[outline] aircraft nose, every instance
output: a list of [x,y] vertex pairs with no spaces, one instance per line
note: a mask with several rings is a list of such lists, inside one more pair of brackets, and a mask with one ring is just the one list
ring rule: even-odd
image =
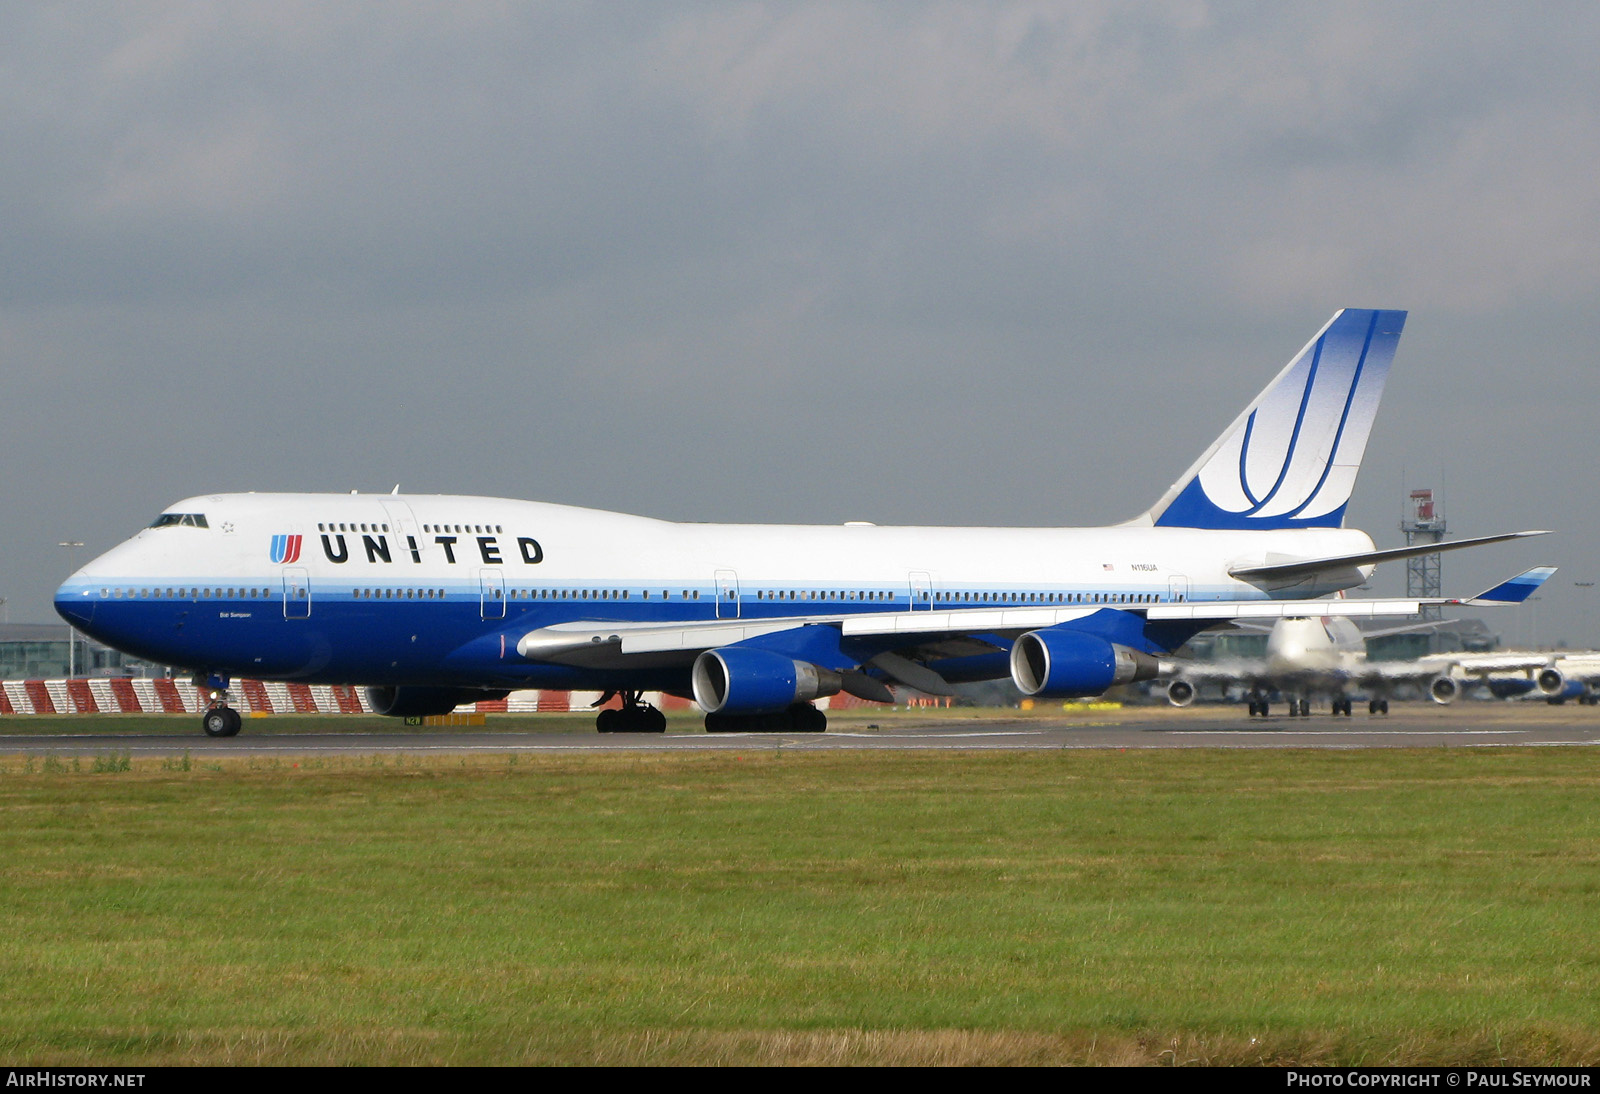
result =
[[58,588],[54,598],[54,605],[58,613],[70,624],[81,629],[91,624],[94,616],[96,601],[94,591],[80,584],[69,581]]

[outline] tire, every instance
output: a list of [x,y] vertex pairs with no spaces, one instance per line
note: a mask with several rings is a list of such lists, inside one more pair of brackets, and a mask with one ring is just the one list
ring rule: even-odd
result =
[[216,707],[205,712],[202,719],[202,728],[207,736],[215,738],[224,738],[236,736],[242,727],[242,719],[238,712],[226,707]]
[[796,732],[824,732],[826,728],[826,714],[809,703],[792,705],[788,710],[789,722],[789,729]]

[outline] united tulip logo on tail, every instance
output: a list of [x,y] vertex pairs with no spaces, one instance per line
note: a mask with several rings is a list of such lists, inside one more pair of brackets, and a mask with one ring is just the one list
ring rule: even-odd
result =
[[274,535],[271,540],[270,555],[272,563],[285,564],[297,562],[300,557],[302,545],[302,535]]

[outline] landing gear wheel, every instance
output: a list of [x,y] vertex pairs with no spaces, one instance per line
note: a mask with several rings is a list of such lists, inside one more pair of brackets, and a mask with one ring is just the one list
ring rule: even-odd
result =
[[1308,699],[1301,699],[1299,702],[1299,714],[1303,717],[1309,717],[1311,712],[1310,709],[1310,703]]
[[827,722],[825,713],[808,703],[799,703],[791,706],[788,710],[790,729],[796,732],[825,732]]
[[782,711],[733,715],[722,713],[708,713],[705,717],[705,732],[710,733],[742,732],[747,733],[821,732],[826,731],[826,714],[809,703],[796,703]]
[[202,725],[207,736],[218,738],[232,737],[238,734],[242,726],[242,718],[238,712],[225,706],[216,706],[207,710],[203,716]]
[[602,709],[596,717],[596,729],[602,733],[663,733],[666,727],[666,717],[661,711],[641,700],[641,691],[623,691],[622,695],[623,705],[620,709],[612,708]]

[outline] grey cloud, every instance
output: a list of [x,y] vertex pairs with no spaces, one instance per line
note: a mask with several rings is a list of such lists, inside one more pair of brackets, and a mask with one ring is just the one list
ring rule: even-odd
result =
[[[1595,11],[1589,6],[1034,5],[168,5],[17,7],[0,14],[0,347],[12,376],[0,413],[0,492],[24,527],[8,530],[0,586],[15,618],[44,616],[68,535],[106,546],[174,497],[221,489],[420,489],[534,496],[695,519],[1065,523],[1121,520],[1146,505],[1337,306],[1413,309],[1352,517],[1392,543],[1402,481],[1450,471],[1451,518],[1477,532],[1525,522],[1567,528],[1554,560],[1588,572],[1590,522],[1556,472],[1594,463],[1591,316],[1597,312]],[[1550,610],[1571,639],[1600,643],[1600,627]]]

